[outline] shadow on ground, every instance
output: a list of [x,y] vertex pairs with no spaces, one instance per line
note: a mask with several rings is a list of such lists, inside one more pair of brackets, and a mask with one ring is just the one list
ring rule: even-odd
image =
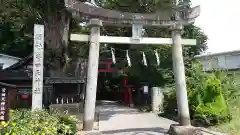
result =
[[[174,112],[170,112],[162,113],[158,114],[159,117],[161,117],[174,121],[179,121],[177,114],[177,112],[172,111]],[[196,120],[191,120],[191,125],[197,127],[201,127],[208,128],[212,126],[210,125],[208,125],[204,119],[200,119]]]
[[167,113],[159,113],[158,115],[159,117],[163,117],[174,121],[178,121],[177,115],[177,111],[176,113],[171,113],[165,112]]
[[110,135],[114,134],[118,134],[121,135],[119,134],[134,135],[164,135],[168,132],[166,130],[162,128],[157,127],[155,128],[140,128],[124,129],[116,130],[106,131],[102,131],[102,134],[106,135],[110,134],[108,135],[112,134]]

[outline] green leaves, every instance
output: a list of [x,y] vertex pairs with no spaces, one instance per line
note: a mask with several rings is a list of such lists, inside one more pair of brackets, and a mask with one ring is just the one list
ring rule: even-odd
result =
[[[46,38],[45,43],[47,52],[49,52],[48,47],[59,53],[59,59],[65,59],[61,56],[64,52],[61,48],[62,43],[61,38],[63,26],[64,15],[67,16],[63,11],[65,10],[63,0],[3,0],[3,4],[0,5],[0,53],[4,53],[15,56],[24,57],[32,52],[33,37],[33,27],[34,23],[40,23],[46,25]],[[131,60],[133,65],[130,71],[132,75],[140,79],[149,79],[155,85],[163,85],[173,82],[172,71],[171,72],[172,67],[171,46],[157,46],[151,47],[146,45],[145,47],[132,49],[130,45],[108,44],[108,47],[101,46],[100,58],[111,58],[109,51],[108,51],[110,47],[116,48],[116,50],[128,50],[131,56]],[[156,12],[160,12],[163,10],[172,10],[173,6],[173,0],[104,0],[99,0],[96,2],[105,8],[129,12],[139,12],[143,13]],[[183,38],[197,38],[197,46],[191,47],[184,47],[184,58],[187,69],[190,65],[194,55],[199,54],[206,49],[206,42],[207,38],[201,30],[201,29],[191,25],[184,27]],[[74,64],[78,57],[88,57],[88,43],[83,43],[69,42],[68,51],[71,60],[70,64]],[[101,31],[101,35],[116,36],[131,36],[132,29],[121,26],[104,26]],[[163,37],[167,38],[171,37],[171,32],[168,28],[152,27],[146,27],[146,36],[151,37]],[[79,22],[71,19],[70,30],[71,33],[78,33],[89,34],[89,28],[79,26]],[[159,50],[161,63],[160,67],[156,66],[156,59],[153,54],[153,50]],[[148,63],[148,67],[142,67],[141,58],[141,51],[145,52]],[[125,51],[116,51],[116,57],[121,58],[125,58]],[[52,63],[55,65],[62,65],[54,63],[58,61],[57,59],[55,62],[50,61],[45,63]],[[121,68],[125,67],[124,62],[123,65],[118,66]],[[186,3],[190,5],[190,1],[187,0]],[[52,20],[56,23],[51,24]],[[148,74],[152,74],[151,78]],[[48,59],[54,59],[53,57]],[[60,63],[64,63],[61,60]]]
[[2,129],[0,133],[3,134],[10,133],[8,134],[23,135],[29,135],[38,134],[51,135],[53,134],[64,135],[68,134],[71,135],[76,133],[76,125],[78,121],[75,117],[65,114],[58,112],[59,111],[48,112],[44,110],[30,111],[32,110],[17,110],[15,111],[11,110],[11,113],[9,121],[8,121],[6,126]]
[[[237,85],[232,77],[227,77],[227,71],[223,70],[216,69],[211,73],[204,72],[202,66],[199,62],[193,61],[195,62],[191,62],[191,67],[190,65],[186,72],[187,88],[188,98],[189,104],[190,114],[193,121],[205,126],[213,125],[217,124],[231,120],[231,115],[228,108],[228,101],[240,96],[235,93],[239,93],[239,85]],[[172,90],[166,94],[166,98],[165,109],[168,113],[173,113],[173,109],[177,109],[176,95],[175,88],[172,86]]]
[[24,57],[29,54],[32,50],[32,41],[33,25],[36,21],[38,19],[37,14],[35,10],[25,3],[25,0],[17,0],[19,1],[13,0],[3,0],[3,4],[0,5],[0,49],[1,47],[0,53],[5,53],[11,55],[20,57]]
[[[110,44],[108,45],[113,47],[113,48],[125,50],[129,49],[129,52],[131,56],[132,66],[129,70],[130,74],[141,80],[140,78],[148,80],[155,85],[164,85],[173,82],[172,65],[172,55],[171,46],[164,45],[151,47],[146,45],[146,46],[132,49],[129,45],[118,45]],[[169,0],[106,0],[101,4],[105,8],[123,11],[128,12],[139,12],[143,13],[156,12],[163,10],[172,10],[173,6],[173,1]],[[197,39],[197,46],[185,47],[183,49],[184,60],[186,68],[188,68],[191,66],[191,62],[195,55],[197,55],[206,50],[206,45],[207,37],[201,30],[201,29],[193,25],[189,25],[184,27],[184,32],[182,36],[184,38]],[[171,38],[171,31],[169,28],[151,27],[145,27],[147,37],[158,37]],[[103,29],[105,35],[118,36],[131,36],[131,28],[124,28],[120,26],[118,27],[104,27]],[[153,50],[159,50],[160,56],[160,60],[161,64],[160,67],[156,66],[156,59],[153,54]],[[146,67],[142,66],[141,52],[145,52],[148,62],[148,66]],[[125,51],[116,52],[116,57],[121,57],[121,58],[125,57]],[[191,4],[190,0],[183,1],[188,4],[188,9]],[[125,65],[121,65],[122,69]]]

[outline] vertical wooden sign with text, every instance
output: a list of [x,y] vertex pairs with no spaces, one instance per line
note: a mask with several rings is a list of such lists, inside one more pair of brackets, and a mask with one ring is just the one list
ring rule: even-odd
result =
[[33,67],[32,92],[32,110],[37,109],[42,109],[43,91],[43,67],[44,49],[44,25],[40,25],[36,24],[34,26],[34,52],[33,63]]
[[8,91],[6,87],[0,86],[0,121],[7,121],[8,117],[8,110],[9,112],[7,103],[8,99],[7,101],[8,95]]

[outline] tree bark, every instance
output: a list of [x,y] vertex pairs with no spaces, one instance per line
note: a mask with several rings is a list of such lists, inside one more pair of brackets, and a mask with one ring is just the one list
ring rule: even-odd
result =
[[51,77],[62,76],[64,75],[62,71],[66,69],[66,66],[69,60],[67,50],[68,46],[69,34],[69,28],[71,16],[64,10],[56,12],[47,15],[45,19],[46,37],[45,35],[46,51],[45,60]]

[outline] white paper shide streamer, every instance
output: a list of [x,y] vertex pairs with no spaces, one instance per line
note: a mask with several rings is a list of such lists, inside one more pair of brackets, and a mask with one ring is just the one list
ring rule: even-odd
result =
[[57,97],[56,102],[58,105],[59,103],[59,101]]
[[147,66],[147,62],[145,53],[143,52],[142,51],[143,61],[144,66]]
[[160,65],[160,61],[158,52],[159,51],[155,50],[155,54],[158,67]]
[[62,97],[61,102],[62,105],[64,102]]
[[116,64],[115,51],[114,47],[113,49],[112,47],[111,50],[112,60],[113,64]]
[[126,56],[129,68],[130,66],[131,68],[131,61],[129,56],[128,49],[126,52]]

